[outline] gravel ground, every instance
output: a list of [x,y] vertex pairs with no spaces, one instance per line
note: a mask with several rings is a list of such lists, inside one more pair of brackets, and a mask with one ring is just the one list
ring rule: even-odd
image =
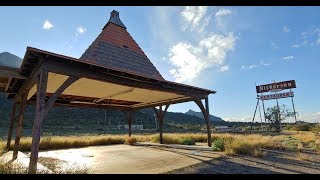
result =
[[171,174],[320,174],[320,154],[314,153],[316,152],[306,151],[302,153],[294,152],[290,152],[282,150],[265,150],[267,154],[263,157],[255,157],[247,155],[227,156],[223,156],[219,158],[207,161],[204,161],[198,164],[169,172],[167,173]]

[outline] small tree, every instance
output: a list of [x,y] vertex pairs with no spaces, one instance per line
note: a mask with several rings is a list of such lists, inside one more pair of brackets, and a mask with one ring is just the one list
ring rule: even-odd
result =
[[281,131],[280,122],[285,120],[288,117],[293,117],[294,115],[294,113],[293,112],[289,112],[287,107],[283,104],[280,107],[279,105],[279,110],[277,106],[269,107],[267,108],[266,113],[266,118],[268,122],[270,122],[272,127],[279,133]]

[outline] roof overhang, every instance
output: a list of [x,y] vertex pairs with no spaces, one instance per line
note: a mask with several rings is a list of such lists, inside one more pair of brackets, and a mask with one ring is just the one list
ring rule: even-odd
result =
[[7,92],[10,85],[13,79],[25,79],[28,77],[25,77],[19,74],[19,69],[10,67],[0,66],[0,92]]
[[[201,99],[206,97],[210,94],[216,93],[216,91],[209,90],[173,82],[154,79],[135,74],[101,66],[96,64],[85,62],[78,59],[30,47],[28,47],[20,68],[18,75],[25,78],[11,77],[13,82],[9,84],[6,91],[11,94],[8,98],[14,98],[26,88],[26,84],[30,84],[30,82],[39,69],[43,68],[49,72],[47,87],[47,100],[56,91],[69,76],[76,76],[80,78],[63,91],[62,95],[56,100],[55,105],[68,106],[73,106],[118,109],[140,109],[162,105],[179,103],[184,102],[191,101],[195,98]],[[37,85],[33,83],[28,95],[28,103],[35,103]]]

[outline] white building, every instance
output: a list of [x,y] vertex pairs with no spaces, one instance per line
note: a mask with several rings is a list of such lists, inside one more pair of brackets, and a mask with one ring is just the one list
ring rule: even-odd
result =
[[224,126],[215,126],[216,133],[217,132],[231,132],[232,131],[232,127]]

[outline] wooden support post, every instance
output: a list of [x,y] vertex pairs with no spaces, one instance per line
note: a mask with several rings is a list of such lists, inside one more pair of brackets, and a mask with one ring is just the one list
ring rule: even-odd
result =
[[128,133],[129,137],[131,137],[132,131],[131,125],[132,126],[133,111],[123,111],[127,119],[128,123]]
[[205,100],[205,106],[203,106],[203,104],[201,100],[199,99],[194,99],[194,102],[198,105],[202,112],[203,113],[206,124],[207,130],[207,136],[208,146],[210,147],[212,146],[211,137],[211,129],[209,113],[209,108],[208,97],[206,97]]
[[16,159],[18,155],[19,148],[21,135],[22,133],[22,128],[24,115],[26,107],[27,93],[23,93],[21,96],[20,106],[19,113],[19,117],[18,124],[16,130],[16,135],[14,148],[13,155],[13,159]]
[[8,133],[7,144],[6,149],[9,150],[10,148],[11,141],[12,137],[12,132],[14,127],[14,123],[16,116],[15,117],[17,107],[17,103],[14,103],[12,107],[10,121],[9,129]]
[[52,107],[57,98],[61,95],[63,91],[73,83],[79,79],[79,77],[74,76],[70,76],[56,91],[45,104],[44,111],[44,118],[48,113],[49,111]]
[[155,108],[152,109],[155,111],[158,121],[159,127],[160,143],[161,144],[163,144],[164,143],[163,138],[163,123],[165,115],[165,113],[166,113],[169,106],[170,105],[166,105],[166,106],[163,112],[162,107],[163,106],[159,106],[159,110]]
[[48,76],[48,71],[42,69],[39,74],[39,79],[37,87],[37,92],[36,107],[35,118],[33,127],[33,131],[32,136],[33,134],[31,149],[30,161],[29,166],[29,173],[36,173],[37,170],[38,154],[40,144],[40,140],[41,128],[45,110],[45,100],[47,84]]

